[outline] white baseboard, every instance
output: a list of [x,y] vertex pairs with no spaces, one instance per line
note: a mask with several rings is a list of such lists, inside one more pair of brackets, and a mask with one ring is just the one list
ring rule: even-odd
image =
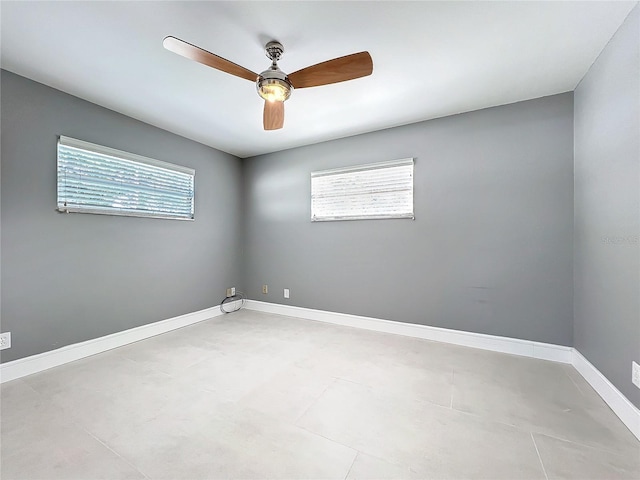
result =
[[573,355],[572,364],[576,369],[603,399],[635,436],[640,440],[640,410],[636,407],[594,366],[577,350],[573,348]]
[[564,346],[490,335],[448,329],[417,324],[413,324],[367,317],[264,302],[252,300],[247,300],[245,308],[252,310],[302,318],[340,325],[443,342],[487,350],[570,364],[572,360],[572,348]]
[[203,321],[223,314],[218,305],[206,309],[171,318],[82,342],[62,347],[58,349],[27,357],[0,364],[0,383],[2,383],[58,366],[148,338]]

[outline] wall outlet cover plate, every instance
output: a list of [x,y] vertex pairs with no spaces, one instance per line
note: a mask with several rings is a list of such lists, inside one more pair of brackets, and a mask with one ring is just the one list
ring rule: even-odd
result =
[[7,332],[5,333],[0,334],[0,350],[2,350],[7,349],[11,347],[11,333]]

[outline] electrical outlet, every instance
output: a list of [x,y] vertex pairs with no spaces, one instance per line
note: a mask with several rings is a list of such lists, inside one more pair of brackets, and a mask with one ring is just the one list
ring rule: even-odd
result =
[[290,290],[285,288],[284,291],[284,298],[287,298],[287,300],[290,296]]
[[262,293],[264,294],[268,294],[268,286],[269,285],[265,284],[262,287]]
[[226,298],[231,297],[236,295],[236,291],[235,287],[231,287],[226,289]]
[[2,350],[7,349],[11,347],[11,334],[12,333],[9,332],[0,334],[0,350]]
[[632,361],[632,383],[636,385],[639,389],[640,387],[640,365],[634,361]]

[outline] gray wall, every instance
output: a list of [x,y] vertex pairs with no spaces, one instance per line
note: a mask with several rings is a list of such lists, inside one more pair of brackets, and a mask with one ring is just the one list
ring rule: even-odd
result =
[[631,361],[640,362],[640,86],[640,8],[636,6],[581,82],[575,92],[575,233],[574,240],[575,272],[574,339],[576,348],[616,386],[636,406],[640,407],[640,390],[631,383]]
[[[241,184],[241,161],[232,156],[177,136],[3,70],[1,74],[2,161],[1,201],[2,331],[12,331],[12,348],[2,351],[2,361],[7,361],[220,304],[227,286],[240,286]],[[192,222],[169,220],[84,214],[61,214],[56,212],[56,137],[60,134],[190,167],[196,169],[196,220]]]
[[[249,298],[266,301],[566,345],[572,345],[573,275],[572,259],[573,223],[573,94],[568,93],[489,109],[246,159],[244,163],[245,225],[245,284]],[[310,223],[310,171],[395,159],[415,156],[415,220],[386,220]],[[291,300],[283,299],[283,288],[291,288]],[[269,295],[261,294],[261,284],[269,284]]]

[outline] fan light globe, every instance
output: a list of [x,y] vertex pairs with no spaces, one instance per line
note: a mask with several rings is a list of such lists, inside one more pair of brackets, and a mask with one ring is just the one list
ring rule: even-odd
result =
[[265,100],[273,102],[276,101],[283,102],[289,98],[291,94],[291,87],[289,83],[282,79],[276,78],[263,78],[258,81],[257,88],[258,94]]

